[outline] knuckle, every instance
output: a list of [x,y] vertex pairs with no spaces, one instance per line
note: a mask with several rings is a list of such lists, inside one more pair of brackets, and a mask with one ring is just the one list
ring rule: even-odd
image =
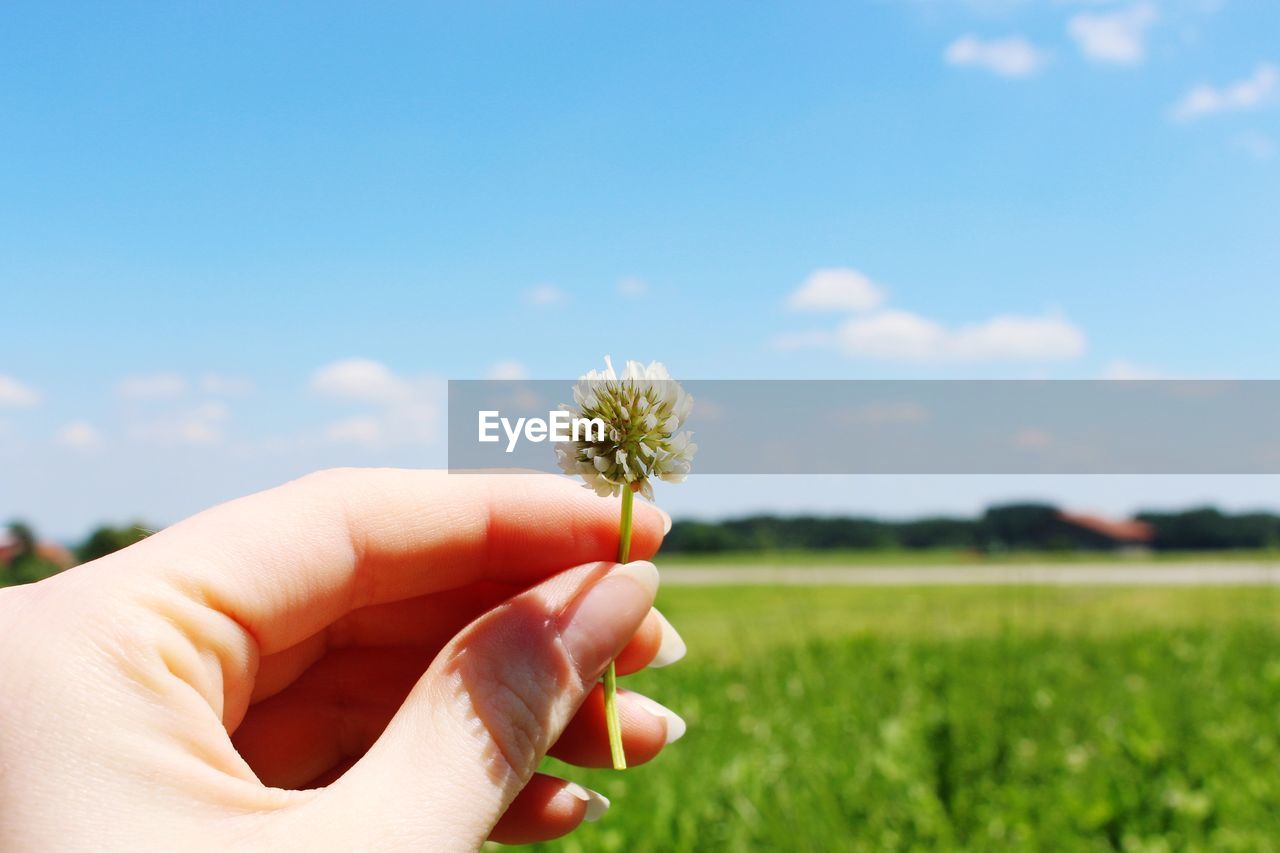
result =
[[525,611],[517,599],[491,613],[489,619],[476,624],[462,640],[460,653],[450,661],[470,702],[475,717],[499,759],[519,777],[527,777],[567,722],[575,696],[581,691],[581,681],[545,611],[532,607]]
[[548,711],[548,692],[539,686],[534,679],[510,678],[510,674],[499,669],[493,673],[476,698],[488,710],[483,719],[487,732],[507,765],[521,775],[527,770],[531,770],[547,747]]
[[348,483],[356,470],[348,467],[323,468],[306,474],[294,481],[294,485],[300,488],[325,492],[340,490],[344,484]]

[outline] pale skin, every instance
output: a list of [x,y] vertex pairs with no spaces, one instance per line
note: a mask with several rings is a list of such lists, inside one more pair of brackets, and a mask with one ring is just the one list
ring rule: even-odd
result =
[[[598,677],[616,655],[620,674],[670,659],[671,630],[652,607],[657,576],[650,563],[668,523],[661,512],[637,501],[631,554],[638,563],[616,565],[618,506],[562,478],[538,475],[463,475],[397,470],[327,471],[199,514],[116,554],[34,585],[0,590],[0,850],[475,850],[487,839],[525,843],[565,835],[603,806],[577,785],[535,771],[547,753],[579,766],[606,767],[610,762]],[[651,760],[679,731],[644,698],[623,692],[620,703],[627,758],[632,765]]]

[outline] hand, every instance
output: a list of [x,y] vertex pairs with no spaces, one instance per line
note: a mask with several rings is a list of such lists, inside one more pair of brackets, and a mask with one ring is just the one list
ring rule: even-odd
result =
[[[497,476],[382,470],[326,472],[204,512],[123,551],[34,585],[0,591],[0,849],[475,850],[486,838],[520,843],[561,836],[608,803],[578,786],[534,771],[546,753],[583,766],[610,766],[599,677],[612,657],[622,673],[680,657],[684,644],[651,606],[658,576],[650,563],[614,564],[619,507],[561,478],[528,474]],[[679,718],[644,697],[622,692],[619,698],[628,761],[647,761],[684,730]],[[648,505],[636,507],[632,552],[641,561],[653,556],[664,534],[664,515]]]

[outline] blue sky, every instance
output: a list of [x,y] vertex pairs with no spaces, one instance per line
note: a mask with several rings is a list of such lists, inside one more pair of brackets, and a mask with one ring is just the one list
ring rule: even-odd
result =
[[[0,515],[22,515],[60,536],[77,535],[94,520],[142,516],[163,524],[210,503],[327,464],[441,465],[442,380],[496,374],[572,379],[608,354],[666,361],[676,375],[702,378],[1274,376],[1280,289],[1280,5],[1266,0],[888,0],[881,3],[411,4],[6,4],[0,25]],[[835,480],[704,480],[661,495],[680,512],[713,515],[749,509],[965,510],[989,499],[1032,493],[1119,512],[1139,504],[1200,499],[1280,505],[1269,479]]]

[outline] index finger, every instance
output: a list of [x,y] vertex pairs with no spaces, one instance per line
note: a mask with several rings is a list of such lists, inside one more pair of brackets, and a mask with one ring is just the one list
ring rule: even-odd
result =
[[[205,511],[144,541],[137,550],[160,558],[155,570],[237,621],[255,638],[261,655],[279,651],[311,636],[351,610],[488,580],[529,585],[566,568],[593,561],[614,561],[617,549],[620,501],[601,498],[564,477],[535,474],[465,474],[399,469],[345,469],[323,472]],[[631,558],[647,559],[656,552],[664,533],[664,513],[636,501]]]

